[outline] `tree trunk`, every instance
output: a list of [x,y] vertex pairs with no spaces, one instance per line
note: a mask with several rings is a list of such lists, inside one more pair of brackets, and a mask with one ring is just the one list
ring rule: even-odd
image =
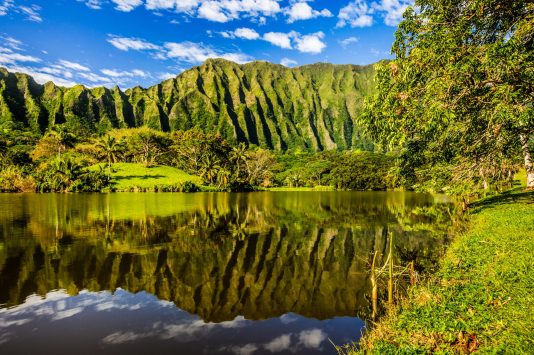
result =
[[520,141],[524,157],[525,168],[526,172],[527,180],[527,188],[534,188],[534,164],[529,147],[529,137],[525,134],[520,134]]

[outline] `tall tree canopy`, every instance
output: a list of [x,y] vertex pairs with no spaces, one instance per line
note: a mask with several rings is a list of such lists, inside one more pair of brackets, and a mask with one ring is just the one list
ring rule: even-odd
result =
[[534,2],[526,0],[415,0],[415,7],[406,11],[397,31],[392,49],[395,59],[377,64],[377,93],[367,102],[363,120],[372,138],[387,148],[402,149],[407,184],[412,185],[424,179],[436,182],[441,186],[459,186],[468,183],[488,186],[488,181],[503,181],[520,162],[526,167],[528,187],[534,187],[534,171],[531,155],[534,132],[534,49]]

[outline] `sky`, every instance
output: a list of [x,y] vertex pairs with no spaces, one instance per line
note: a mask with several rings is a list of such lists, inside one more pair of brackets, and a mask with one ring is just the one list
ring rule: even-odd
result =
[[411,0],[0,0],[0,67],[32,75],[39,84],[51,81],[62,86],[81,84],[91,87],[119,85],[123,89],[138,85],[147,87],[172,77],[211,58],[223,58],[240,63],[262,60],[292,67],[319,62],[328,62],[338,64],[370,64],[390,57],[390,49],[396,28],[406,7],[412,4]]

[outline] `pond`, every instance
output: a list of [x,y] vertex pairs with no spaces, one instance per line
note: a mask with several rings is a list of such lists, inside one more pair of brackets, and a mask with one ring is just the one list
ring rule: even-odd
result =
[[334,345],[358,340],[364,330],[370,306],[369,260],[374,251],[379,251],[379,262],[383,262],[392,234],[397,263],[405,264],[413,260],[419,270],[431,268],[445,243],[452,206],[446,200],[431,195],[400,192],[256,192],[237,193],[0,194],[0,353],[7,354],[48,353],[59,354],[177,354],[221,353],[226,354],[254,354],[335,353]]

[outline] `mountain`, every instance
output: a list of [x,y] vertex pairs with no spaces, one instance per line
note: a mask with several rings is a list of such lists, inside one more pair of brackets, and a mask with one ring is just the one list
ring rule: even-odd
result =
[[111,128],[146,126],[164,131],[181,130],[196,128],[210,132],[218,132],[232,142],[242,141],[277,150],[297,149],[310,150],[340,149],[357,148],[367,143],[360,135],[356,119],[360,112],[364,97],[373,91],[373,66],[337,65],[321,63],[294,68],[259,61],[241,65],[221,59],[210,59],[201,65],[188,70],[177,76],[147,89],[136,87],[123,91],[116,87],[110,89],[102,87],[90,89],[80,85],[69,88],[58,87],[52,81],[40,86],[27,74],[11,73],[0,67],[0,127],[25,128],[42,133],[51,125],[64,123],[79,131],[102,133]]

